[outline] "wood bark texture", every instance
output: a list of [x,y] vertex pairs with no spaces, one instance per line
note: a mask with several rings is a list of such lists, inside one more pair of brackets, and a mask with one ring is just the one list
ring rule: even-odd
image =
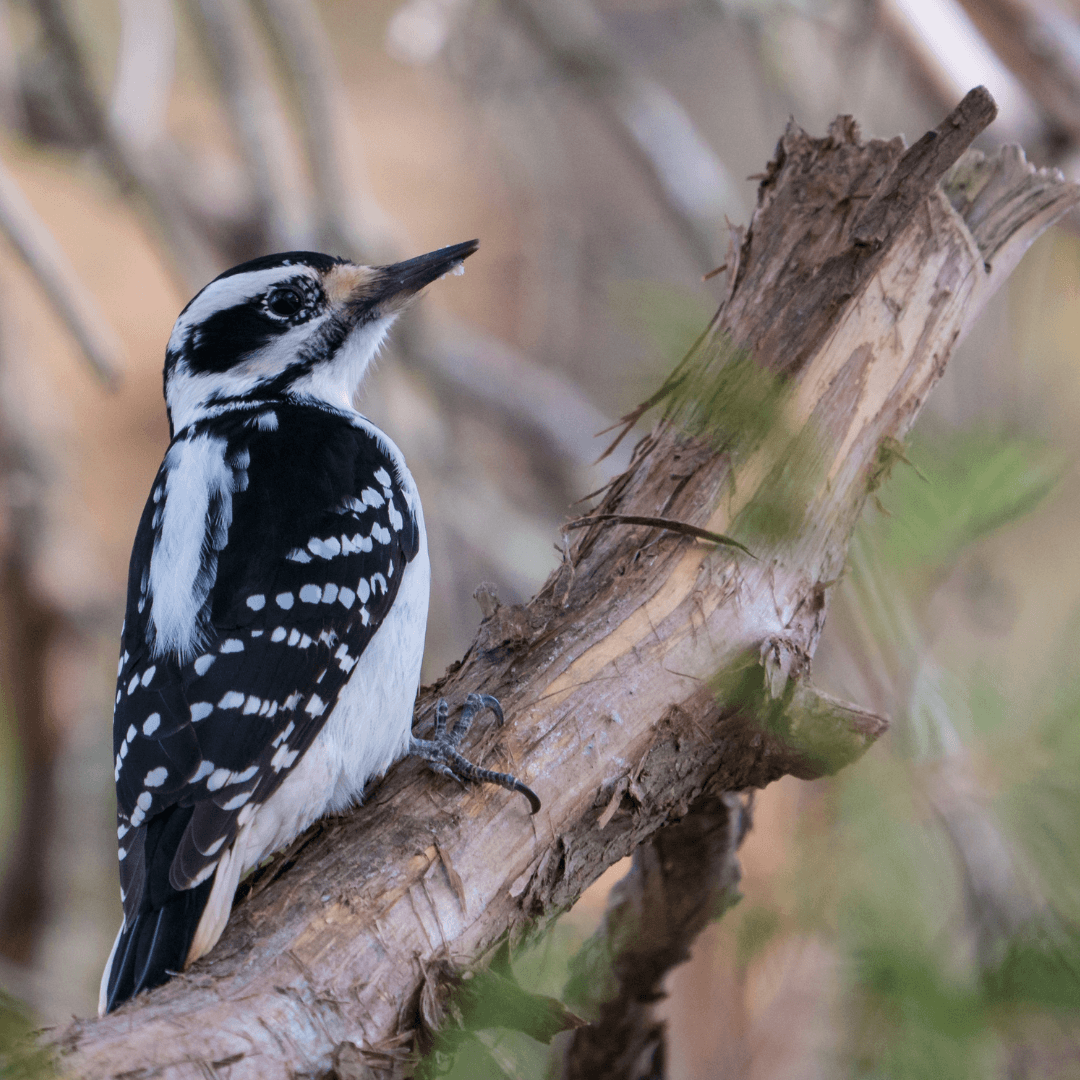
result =
[[[1012,148],[986,159],[963,152],[995,114],[993,100],[980,88],[909,150],[901,140],[862,142],[852,118],[839,118],[821,140],[790,124],[762,181],[750,227],[732,230],[727,295],[703,348],[727,349],[784,385],[783,425],[752,443],[737,444],[663,422],[637,445],[629,470],[605,492],[594,514],[661,518],[739,537],[754,555],[665,529],[605,519],[573,532],[564,563],[527,606],[498,608],[483,622],[472,648],[417,704],[424,729],[438,694],[459,705],[469,690],[496,694],[509,717],[505,729],[476,728],[466,752],[494,768],[512,770],[539,793],[544,809],[532,818],[522,798],[490,786],[463,790],[410,760],[394,768],[361,809],[318,825],[260,879],[236,908],[218,948],[184,975],[101,1020],[76,1021],[57,1041],[61,1066],[78,1077],[278,1077],[397,1072],[425,1023],[438,1023],[440,975],[482,960],[571,905],[599,873],[685,814],[704,795],[762,786],[785,774],[815,777],[855,759],[885,727],[883,719],[817,693],[807,679],[831,588],[843,571],[848,539],[868,492],[879,483],[956,343],[1034,238],[1080,197],[1059,175],[1036,171]],[[756,508],[794,485],[801,508],[781,531],[753,530]]]

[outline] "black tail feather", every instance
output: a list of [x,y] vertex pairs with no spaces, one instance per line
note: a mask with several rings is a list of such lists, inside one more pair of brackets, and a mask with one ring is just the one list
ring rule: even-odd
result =
[[106,1012],[111,1011],[141,991],[159,986],[182,969],[201,917],[208,901],[214,878],[213,874],[209,879],[192,889],[177,891],[158,909],[146,908],[121,932],[113,954],[107,981]]

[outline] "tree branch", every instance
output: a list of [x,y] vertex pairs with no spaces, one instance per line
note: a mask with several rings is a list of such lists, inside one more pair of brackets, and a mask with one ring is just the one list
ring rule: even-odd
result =
[[563,1080],[636,1080],[666,1075],[664,1026],[655,1016],[654,1005],[663,997],[662,983],[669,970],[688,959],[693,941],[705,926],[737,901],[741,873],[736,854],[750,823],[750,814],[736,795],[705,793],[684,818],[635,849],[631,871],[613,888],[602,925],[572,961],[567,996],[572,1007],[589,1013],[594,1023],[575,1031],[563,1063]]
[[[780,420],[755,437],[739,430],[729,394],[699,416],[694,437],[667,421],[638,445],[628,471],[609,487],[598,513],[675,519],[746,541],[757,558],[643,526],[581,529],[563,564],[527,607],[500,608],[484,621],[471,649],[417,704],[424,728],[439,693],[459,704],[468,690],[498,694],[510,722],[472,736],[471,756],[514,771],[540,794],[545,808],[532,818],[520,797],[490,788],[461,790],[408,760],[395,768],[357,812],[318,825],[264,873],[235,911],[220,945],[189,972],[101,1020],[75,1022],[58,1043],[70,1074],[99,1077],[140,1070],[166,1077],[196,1076],[227,1060],[231,1077],[275,1077],[329,1070],[349,1045],[373,1068],[382,1068],[419,1027],[430,988],[426,974],[445,965],[480,964],[500,942],[514,942],[566,908],[604,869],[686,814],[703,794],[761,786],[782,775],[819,776],[856,759],[886,726],[881,718],[821,695],[808,684],[809,664],[823,625],[829,591],[842,572],[850,531],[966,327],[1033,232],[1077,202],[1080,189],[1025,166],[1013,173],[984,161],[973,233],[938,184],[995,112],[989,94],[977,89],[941,125],[906,151],[901,140],[861,142],[854,121],[841,117],[820,140],[790,124],[761,185],[751,226],[734,234],[730,291],[710,347],[683,368],[703,390],[765,384]],[[980,223],[993,222],[995,254],[988,270]]]

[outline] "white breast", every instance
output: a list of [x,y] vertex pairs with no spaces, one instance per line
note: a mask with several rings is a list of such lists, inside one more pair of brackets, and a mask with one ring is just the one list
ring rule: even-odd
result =
[[214,884],[188,954],[185,967],[207,953],[223,934],[239,879],[266,856],[286,845],[320,817],[349,807],[360,797],[368,780],[379,775],[406,752],[410,739],[413,710],[419,683],[429,599],[430,565],[419,499],[412,504],[420,527],[420,545],[416,556],[406,567],[392,608],[366,647],[319,735],[274,794],[248,817],[241,813],[242,826],[232,847],[224,853],[217,867]]

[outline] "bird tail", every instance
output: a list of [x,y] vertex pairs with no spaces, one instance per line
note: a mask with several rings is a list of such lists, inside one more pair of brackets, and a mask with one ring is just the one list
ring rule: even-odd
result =
[[191,944],[210,896],[213,881],[212,877],[192,889],[172,890],[172,894],[159,909],[147,908],[136,915],[129,925],[125,922],[118,934],[103,973],[99,994],[98,1013],[103,1016],[141,991],[159,986],[184,967]]

